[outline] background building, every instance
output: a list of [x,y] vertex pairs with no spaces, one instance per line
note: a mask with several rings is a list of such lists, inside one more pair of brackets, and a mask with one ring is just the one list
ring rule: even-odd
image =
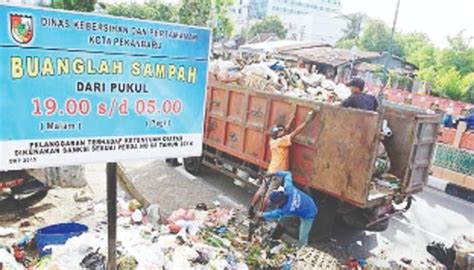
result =
[[276,15],[282,17],[290,15],[315,14],[320,13],[341,13],[341,0],[269,0],[267,10],[267,15]]
[[305,41],[311,41],[333,45],[344,35],[343,30],[347,22],[338,14],[332,13],[319,13],[317,14],[293,15],[288,15],[284,17],[283,21],[288,30],[287,37],[289,39]]
[[277,16],[281,19],[288,30],[287,39],[319,42],[334,45],[343,35],[342,29],[346,26],[346,21],[340,17],[341,11],[341,0],[269,0],[267,10],[267,15],[273,15]]
[[251,0],[235,0],[234,4],[231,8],[231,15],[233,19],[235,27],[238,28],[242,28],[240,27],[245,26],[249,23],[250,17]]
[[268,0],[250,0],[250,17],[253,19],[261,19],[267,15],[268,4]]

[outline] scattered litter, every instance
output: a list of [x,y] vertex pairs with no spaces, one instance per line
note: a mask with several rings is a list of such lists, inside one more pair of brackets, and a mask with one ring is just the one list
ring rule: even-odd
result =
[[217,200],[215,200],[214,199],[213,204],[215,207],[220,207],[221,203]]
[[74,201],[77,202],[83,202],[92,201],[93,199],[92,194],[84,189],[82,189],[78,191],[74,194]]
[[208,209],[207,205],[204,203],[198,203],[195,208],[197,209],[195,210],[198,210],[207,211]]
[[21,222],[19,226],[21,228],[23,228],[31,226],[31,222],[27,220],[22,222]]
[[233,180],[234,185],[241,187],[242,187],[246,184],[245,183],[236,178],[235,177],[234,182]]
[[153,204],[148,207],[146,213],[147,211],[147,216],[148,220],[152,225],[153,227],[158,228],[161,222],[160,207],[158,204]]
[[0,227],[0,237],[14,237],[17,232],[18,231],[12,228],[6,228]]
[[16,261],[14,257],[7,249],[0,247],[0,264],[1,268],[0,269],[11,270],[19,270],[24,268],[19,264]]
[[143,214],[141,210],[139,209],[137,209],[133,212],[132,217],[132,221],[136,224],[142,223],[143,219]]
[[448,269],[452,269],[455,261],[456,256],[455,251],[453,247],[450,248],[446,247],[444,243],[438,242],[430,242],[426,248],[427,251],[441,263],[447,267]]
[[76,223],[62,223],[48,226],[40,229],[36,232],[35,241],[36,239],[36,245],[41,256],[47,255],[51,253],[51,245],[61,245],[65,243],[71,238],[75,236],[78,236],[88,231],[88,227],[82,224]]
[[135,200],[131,200],[128,204],[128,210],[132,212],[133,212],[138,209],[142,208],[141,204],[137,200],[133,199]]
[[103,254],[99,253],[99,249],[86,255],[82,261],[81,261],[80,265],[83,269],[98,270],[104,270],[106,269],[105,264],[105,257]]
[[137,268],[138,263],[136,259],[134,257],[130,256],[124,256],[126,257],[122,257],[118,262],[118,270],[133,270]]

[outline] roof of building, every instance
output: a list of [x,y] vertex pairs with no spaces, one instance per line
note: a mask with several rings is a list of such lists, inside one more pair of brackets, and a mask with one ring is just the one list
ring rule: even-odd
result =
[[300,42],[292,40],[279,40],[275,41],[265,42],[260,43],[248,44],[242,45],[239,49],[239,50],[255,52],[259,53],[272,52],[277,51],[279,48],[283,48],[287,46],[294,45],[300,43]]
[[256,36],[248,40],[247,44],[253,44],[265,42],[275,41],[280,40],[276,34],[274,33],[258,33]]
[[[347,63],[352,60],[353,54],[349,49],[334,48],[328,45],[320,45],[304,46],[297,47],[295,46],[286,48],[279,50],[279,54],[304,59],[302,60],[311,61],[326,64],[334,66],[339,66]],[[354,53],[354,60],[361,60],[373,58],[382,56],[376,52],[362,51],[358,51]]]
[[[278,54],[284,58],[302,59],[308,61],[331,65],[335,67],[349,63],[353,60],[359,63],[366,60],[383,57],[383,55],[377,52],[365,51],[357,50],[353,53],[351,49],[335,48],[327,44],[306,42],[306,43],[295,44],[278,49]],[[410,67],[404,67],[407,69],[418,69],[415,65],[408,62],[396,56],[392,56],[392,58],[403,63],[405,65]],[[363,67],[359,67],[363,69],[372,68],[374,67],[367,65]]]

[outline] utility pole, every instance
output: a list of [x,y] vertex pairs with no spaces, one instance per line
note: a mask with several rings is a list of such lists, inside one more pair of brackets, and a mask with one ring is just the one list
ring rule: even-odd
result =
[[382,106],[383,98],[383,93],[388,81],[388,74],[387,76],[388,70],[388,66],[390,59],[391,61],[392,53],[393,41],[397,22],[400,4],[400,0],[397,0],[397,4],[393,23],[389,43],[388,51],[385,56],[385,60],[383,72],[383,87],[378,96],[380,106],[381,104]]

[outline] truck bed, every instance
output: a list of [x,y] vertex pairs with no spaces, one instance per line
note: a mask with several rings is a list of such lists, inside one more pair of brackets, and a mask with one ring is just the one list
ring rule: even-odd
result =
[[[309,101],[263,92],[256,91],[234,85],[230,85],[211,80],[209,84],[204,139],[205,147],[210,147],[219,153],[227,154],[241,161],[241,165],[251,165],[266,169],[270,160],[269,131],[274,124],[286,124],[294,111],[296,117],[293,128],[303,122],[307,113],[312,110],[316,112],[315,118],[295,140],[290,152],[290,168],[298,183],[324,192],[360,207],[368,207],[376,201],[394,194],[388,190],[378,191],[371,182],[379,140],[378,136],[380,117],[379,113],[344,108],[337,106]],[[384,116],[395,135],[384,143],[393,164],[390,172],[400,179],[401,192],[408,194],[421,191],[428,176],[428,170],[431,160],[439,119],[438,115],[423,115],[394,108],[387,108]]]

